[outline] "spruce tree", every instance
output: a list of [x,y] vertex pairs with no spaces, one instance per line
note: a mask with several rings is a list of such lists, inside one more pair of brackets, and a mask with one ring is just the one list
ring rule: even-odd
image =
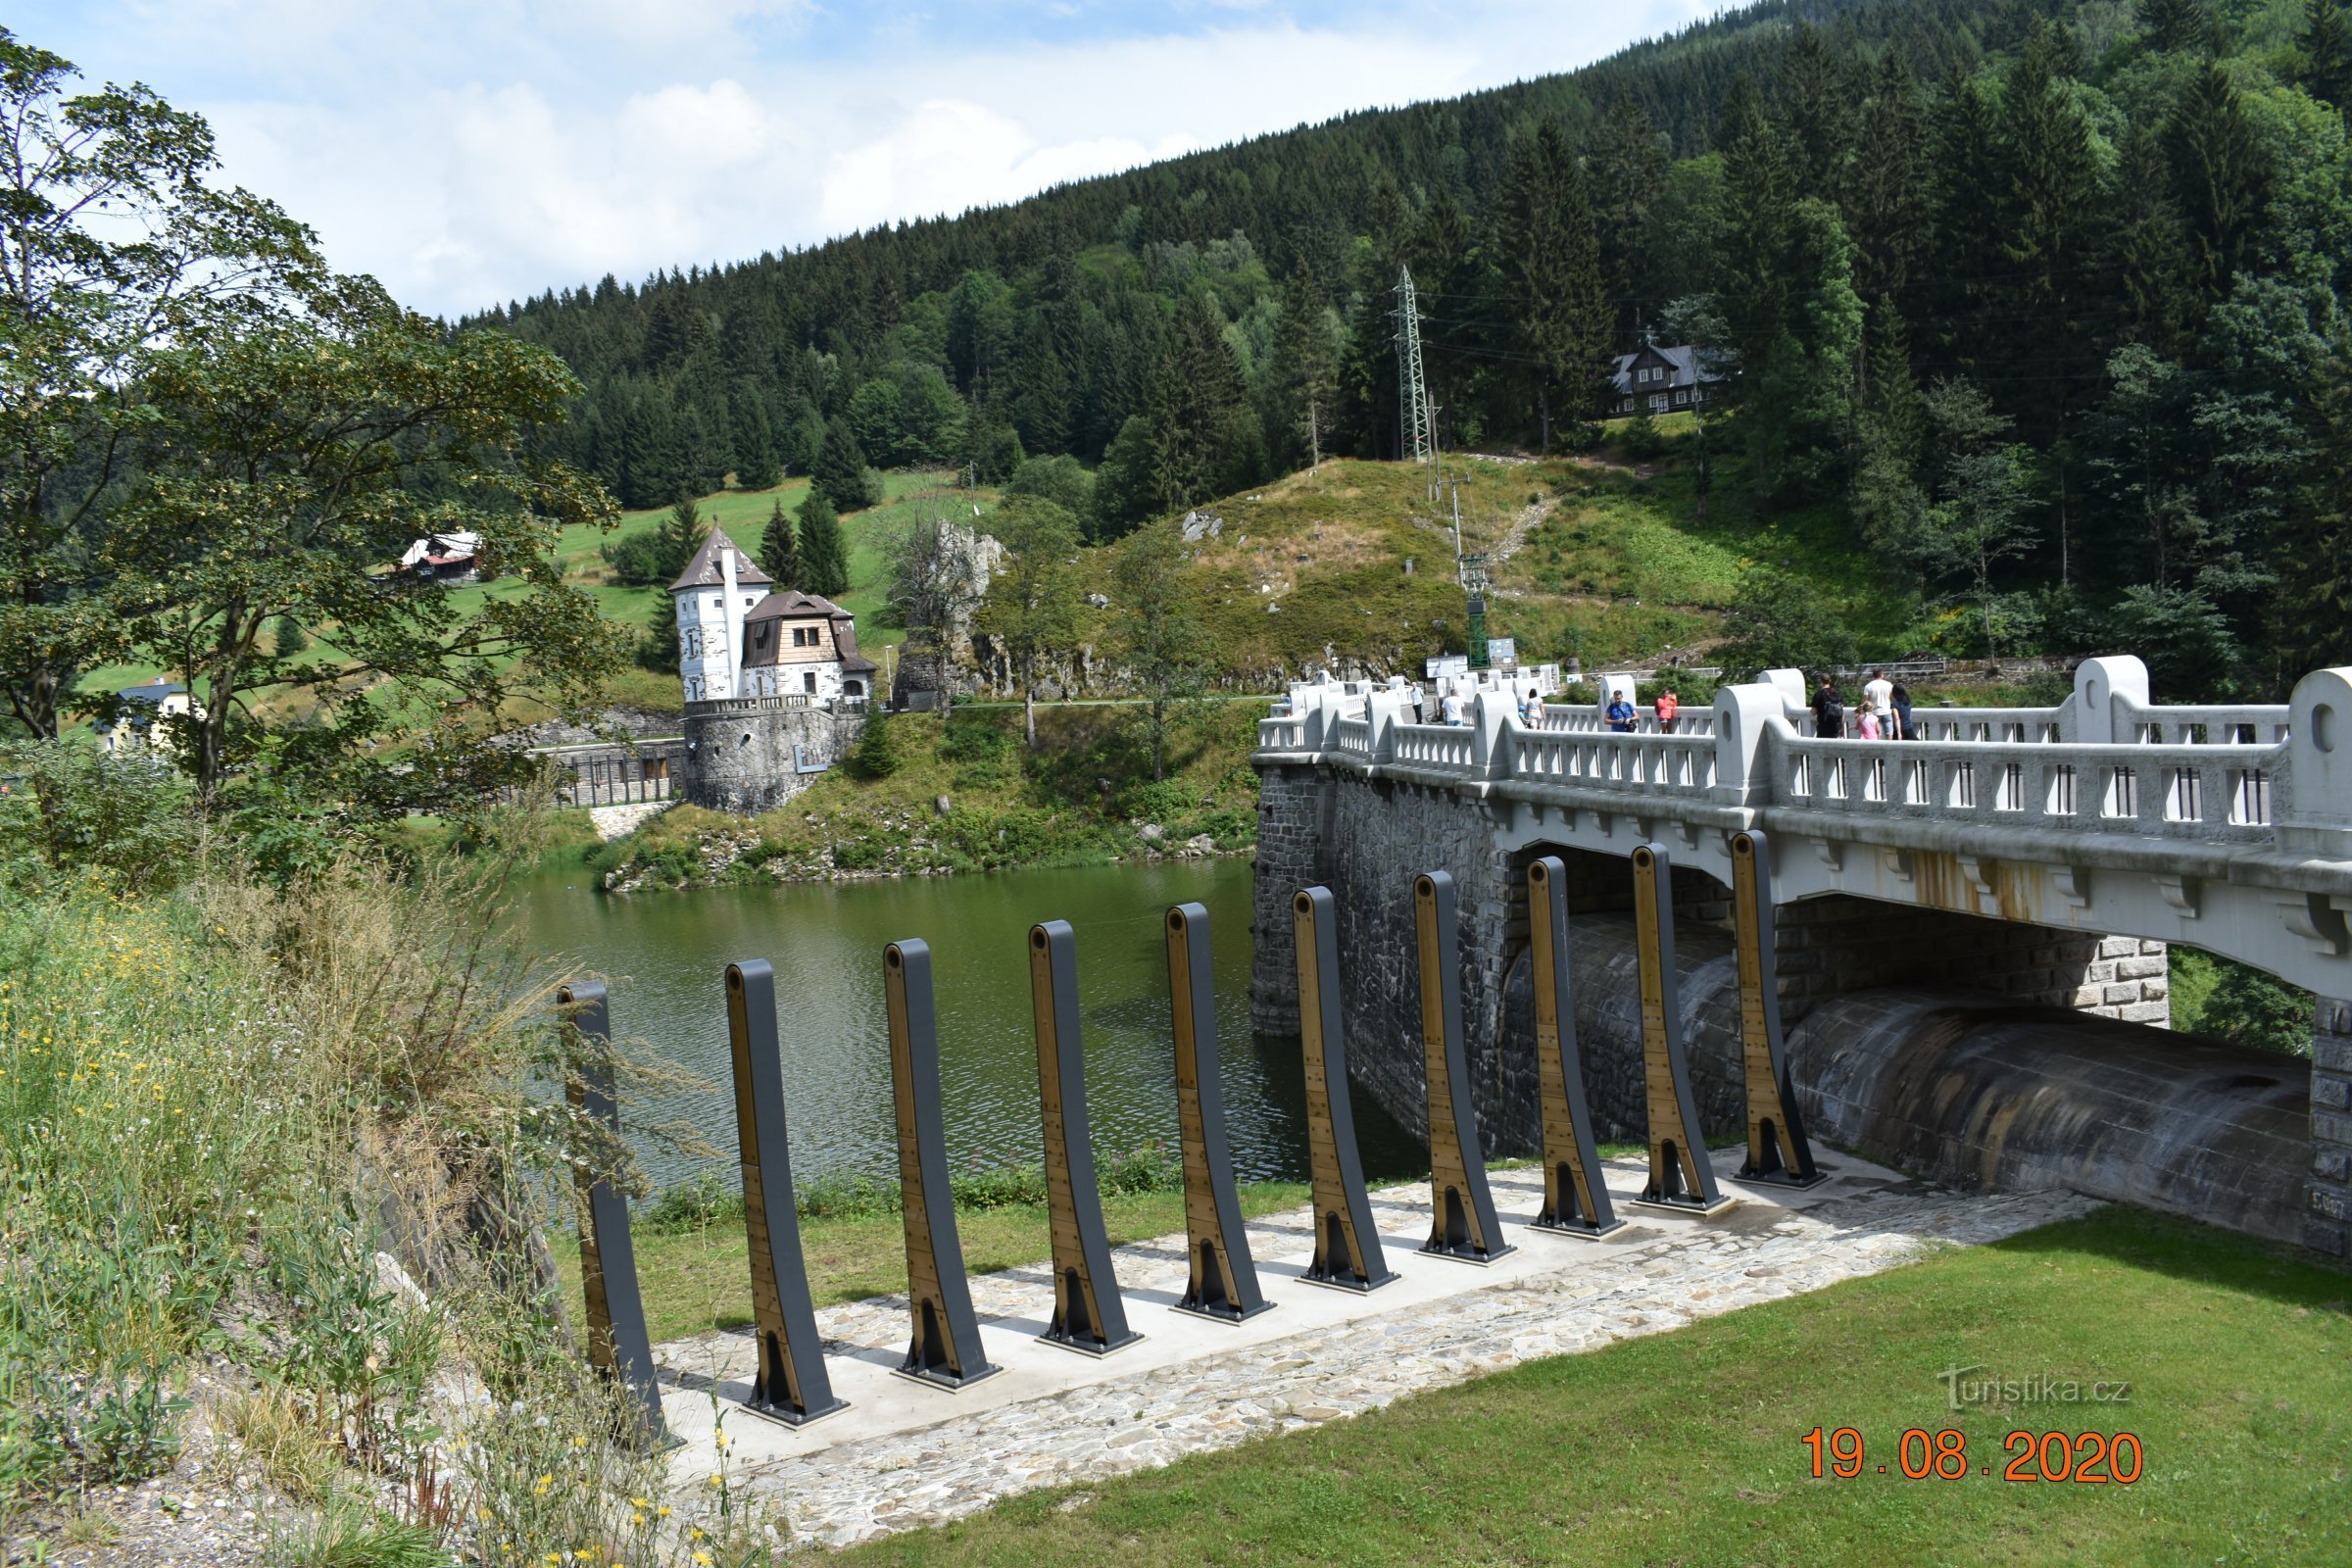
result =
[[690,496],[680,495],[659,524],[656,532],[658,584],[665,587],[683,572],[709,531],[700,522],[698,505]]
[[[813,469],[811,495],[822,495],[836,514],[858,510],[866,505],[865,476],[867,459],[846,419],[838,415],[827,421],[824,438]],[[804,546],[805,550],[807,518],[804,514]]]
[[2211,49],[2216,41],[2214,19],[2206,0],[2138,0],[2136,18],[2143,39],[2154,49],[2167,52]]
[[635,656],[639,666],[658,673],[678,673],[681,662],[681,648],[675,601],[665,592],[661,594],[649,612],[646,624],[647,635],[639,641]]
[[2342,110],[2352,106],[2352,20],[2348,20],[2340,0],[2306,0],[2305,23],[2297,40],[2299,58],[2298,80],[2312,96]]
[[1537,421],[1541,443],[1548,449],[1554,416],[1580,421],[1594,416],[1608,362],[1614,317],[1602,280],[1599,241],[1587,182],[1557,123],[1547,121],[1513,145],[1506,164],[1502,241],[1504,273],[1515,295],[1518,331],[1536,368]]
[[758,547],[757,558],[760,566],[771,578],[777,592],[801,587],[804,574],[797,533],[778,497],[774,503]]
[[831,600],[849,589],[848,547],[839,522],[837,510],[829,497],[813,487],[799,509],[799,547],[802,581],[799,585],[807,592]]
[[2251,265],[2261,225],[2267,217],[2277,173],[2271,153],[2248,112],[2229,72],[2216,61],[2205,66],[2176,107],[2165,139],[2201,286],[2209,300],[2219,300],[2231,290],[2236,272]]

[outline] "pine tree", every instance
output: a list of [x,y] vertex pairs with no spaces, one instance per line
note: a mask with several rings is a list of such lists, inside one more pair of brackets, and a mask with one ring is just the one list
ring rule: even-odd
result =
[[1319,465],[1332,438],[1337,400],[1341,351],[1339,324],[1309,266],[1301,264],[1284,281],[1267,382],[1267,430],[1270,445],[1286,467],[1302,456],[1309,466]]
[[2181,97],[2166,129],[2166,144],[2201,287],[2208,300],[2217,300],[2230,292],[2237,272],[2251,265],[2260,228],[2268,214],[2277,172],[2261,133],[2252,121],[2227,69],[2209,62]]
[[303,630],[297,617],[291,614],[278,616],[273,623],[274,651],[280,659],[306,651],[310,645],[310,640]]
[[739,489],[765,490],[777,485],[782,476],[773,431],[763,402],[755,387],[747,383],[740,387],[730,412],[733,446],[731,464]]
[[1897,299],[1910,287],[1914,261],[1928,241],[1928,140],[1917,81],[1897,50],[1890,48],[1883,53],[1859,119],[1856,152],[1846,188],[1845,222],[1857,246],[1856,284],[1867,299]]
[[2097,354],[2088,334],[2087,292],[2099,282],[2088,269],[2097,245],[2098,182],[2091,129],[2059,72],[2070,62],[2067,33],[2036,18],[2003,98],[2003,211],[1997,229],[2008,273],[2003,289],[2006,328],[1987,334],[2005,348],[2001,404],[2022,414],[2025,425],[2062,442],[2081,387],[2096,375]]
[[2217,41],[2213,14],[2204,0],[2138,0],[2136,18],[2143,39],[2153,48],[2165,52],[2212,49]]
[[1541,443],[1548,450],[1554,415],[1580,421],[1595,416],[1608,361],[1614,316],[1601,279],[1599,242],[1586,180],[1556,122],[1546,122],[1513,144],[1507,159],[1500,230],[1502,271],[1514,295],[1518,333],[1536,370],[1537,419]]
[[681,495],[659,524],[657,532],[659,584],[665,587],[683,572],[709,531],[700,523],[698,504],[689,496]]
[[2352,107],[2352,20],[2348,20],[2340,0],[2306,0],[2305,24],[2297,39],[2299,58],[2298,80],[2312,96],[2342,110]]
[[1584,165],[1598,237],[1603,287],[1617,307],[1611,343],[1631,338],[1642,326],[1640,298],[1652,292],[1652,269],[1646,265],[1651,229],[1651,210],[1668,180],[1670,169],[1665,146],[1646,111],[1630,91],[1618,90],[1596,128]]
[[776,592],[799,587],[804,574],[797,533],[779,498],[774,503],[758,547],[757,558],[760,567],[772,578]]
[[682,659],[676,606],[670,595],[665,592],[657,596],[658,601],[649,611],[646,625],[647,635],[639,641],[635,656],[639,666],[658,673],[678,674]]
[[[813,469],[811,495],[821,495],[836,513],[856,511],[866,505],[866,457],[846,419],[838,416],[827,421],[824,439]],[[804,514],[804,552],[808,551],[806,528],[807,519]]]
[[829,599],[849,591],[848,547],[839,522],[837,510],[828,496],[813,487],[799,509],[799,549],[803,591]]

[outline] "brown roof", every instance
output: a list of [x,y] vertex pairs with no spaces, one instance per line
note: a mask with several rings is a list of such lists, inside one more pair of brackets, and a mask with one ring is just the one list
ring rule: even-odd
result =
[[697,587],[722,585],[724,580],[720,551],[734,552],[736,577],[739,585],[770,584],[773,580],[719,528],[713,527],[678,578],[669,586],[672,592]]
[[835,626],[835,638],[844,673],[874,673],[879,666],[859,653],[857,647],[854,621],[842,612],[842,623]]
[[771,592],[746,614],[746,621],[768,618],[811,619],[815,618],[852,619],[851,612],[818,596],[795,589]]

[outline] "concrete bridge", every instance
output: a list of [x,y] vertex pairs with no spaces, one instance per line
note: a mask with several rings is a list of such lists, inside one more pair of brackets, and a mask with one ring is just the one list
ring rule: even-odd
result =
[[1504,692],[1480,693],[1464,726],[1420,724],[1402,690],[1355,682],[1301,685],[1261,728],[1253,761],[1262,778],[1251,1022],[1263,1032],[1297,1032],[1296,984],[1284,933],[1293,891],[1319,881],[1339,894],[1351,1033],[1366,1085],[1410,1122],[1421,1093],[1406,889],[1415,870],[1445,867],[1460,886],[1466,1028],[1483,1064],[1479,1111],[1493,1144],[1528,1146],[1532,1085],[1504,1027],[1507,997],[1526,951],[1525,867],[1538,854],[1562,854],[1585,886],[1578,911],[1616,909],[1626,874],[1606,861],[1654,840],[1674,857],[1676,918],[1720,926],[1734,832],[1764,829],[1776,848],[1779,989],[1791,1025],[1828,998],[1888,985],[1997,993],[2015,1003],[2159,1024],[2168,1020],[2165,945],[2180,941],[2249,963],[2319,995],[2308,1111],[2312,1153],[2299,1231],[2309,1245],[2341,1254],[2352,1245],[2352,668],[2307,675],[2285,705],[2180,707],[2152,704],[2144,665],[2129,657],[2085,661],[2069,699],[2055,708],[1918,709],[1916,742],[1816,738],[1798,671],[1720,690],[1710,710],[1685,711],[1670,734],[1644,710],[1633,733],[1611,732],[1593,708],[1546,708],[1540,727],[1524,724]]

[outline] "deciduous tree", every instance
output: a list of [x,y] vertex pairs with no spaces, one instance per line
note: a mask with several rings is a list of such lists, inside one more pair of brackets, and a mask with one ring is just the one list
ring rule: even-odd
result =
[[[555,547],[563,525],[612,523],[612,502],[593,479],[530,455],[529,432],[560,419],[579,385],[554,355],[491,331],[448,335],[434,322],[399,310],[369,279],[340,279],[312,290],[303,311],[210,322],[180,335],[151,358],[141,383],[170,435],[147,449],[144,471],[105,542],[110,601],[143,661],[183,672],[203,712],[190,721],[187,760],[205,809],[215,808],[245,754],[276,721],[272,698],[308,697],[326,718],[303,736],[313,754],[330,748],[345,797],[369,803],[448,804],[514,765],[479,745],[508,700],[529,693],[565,712],[583,712],[625,652],[626,636],[599,619],[593,598],[564,582]],[[487,592],[430,581],[388,568],[412,538],[462,530],[475,532],[502,579]],[[428,757],[369,758],[362,749],[405,716],[430,727]],[[297,660],[264,632],[289,616],[313,637],[313,652]]]
[[1040,660],[1069,647],[1077,634],[1078,588],[1074,560],[1081,546],[1077,518],[1051,500],[1012,499],[989,516],[990,532],[1004,549],[1002,568],[989,588],[975,624],[1001,638],[1022,691],[1025,743],[1036,747],[1035,690]]

